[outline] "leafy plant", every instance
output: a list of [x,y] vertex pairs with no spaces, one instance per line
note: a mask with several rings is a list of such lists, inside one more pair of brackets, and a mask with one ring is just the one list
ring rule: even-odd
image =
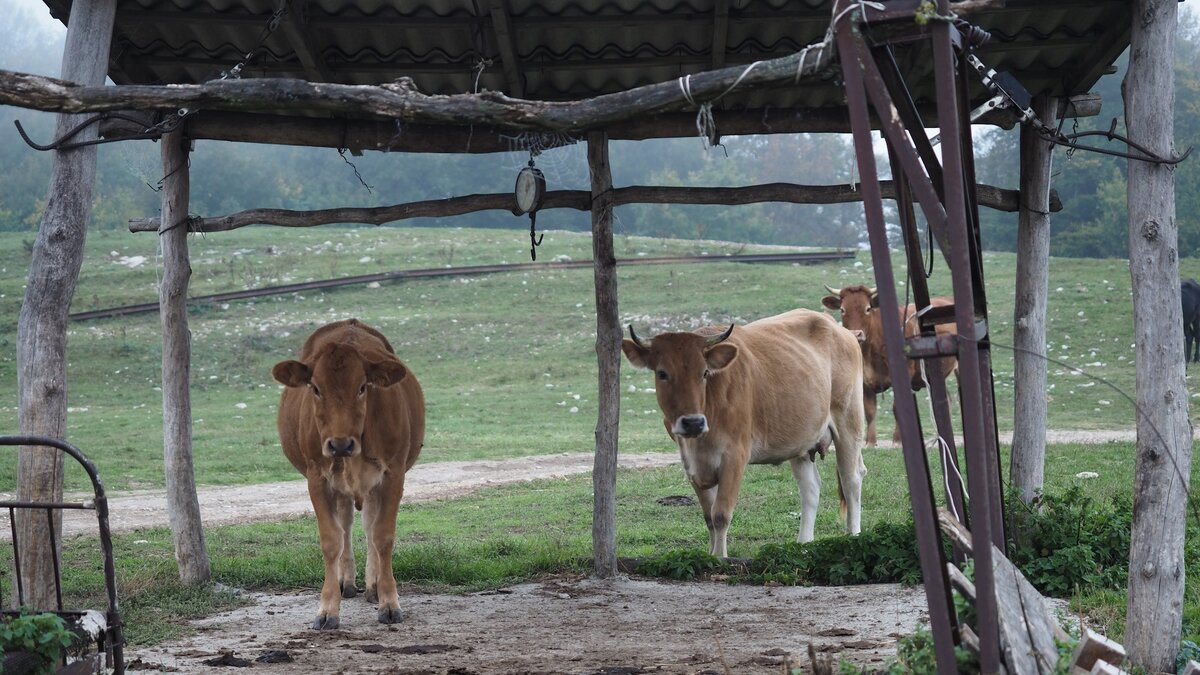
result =
[[1176,658],[1176,670],[1180,675],[1184,672],[1189,661],[1200,661],[1200,645],[1190,640],[1182,640],[1180,650]]
[[638,572],[645,575],[663,577],[680,580],[688,580],[693,579],[703,573],[709,573],[723,569],[725,565],[718,558],[698,549],[691,549],[679,551],[671,551],[645,559],[638,564]]
[[[923,626],[897,642],[897,656],[887,664],[885,672],[889,675],[906,675],[938,672],[934,642],[932,634],[928,627]],[[956,645],[955,652],[958,673],[973,674],[979,672],[979,665],[976,657],[964,647]]]
[[896,582],[912,585],[920,582],[920,567],[912,521],[905,523],[880,523],[864,531],[858,537],[829,537],[806,543],[768,544],[761,548],[744,580],[753,583],[777,582],[790,585],[805,584],[844,585],[889,582]]
[[1060,493],[1044,493],[1027,505],[1015,495],[1010,496],[1009,525],[1011,558],[1040,592],[1059,597],[1069,595],[1078,588],[1124,588],[1127,579],[1132,505],[1128,495],[1116,495],[1107,504],[1095,502],[1077,484]]
[[23,609],[20,615],[0,621],[0,647],[6,652],[24,651],[38,656],[42,662],[36,673],[53,673],[64,648],[71,644],[74,636],[67,628],[64,620],[54,613],[30,614]]

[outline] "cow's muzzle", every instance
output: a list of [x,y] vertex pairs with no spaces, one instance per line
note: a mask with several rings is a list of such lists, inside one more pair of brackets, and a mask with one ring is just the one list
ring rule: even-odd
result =
[[708,431],[709,429],[706,416],[699,413],[699,415],[687,415],[681,416],[675,421],[673,432],[675,435],[687,438],[694,438]]
[[325,447],[326,453],[332,457],[337,458],[345,458],[353,456],[357,449],[357,444],[354,438],[350,437],[334,437],[326,440]]

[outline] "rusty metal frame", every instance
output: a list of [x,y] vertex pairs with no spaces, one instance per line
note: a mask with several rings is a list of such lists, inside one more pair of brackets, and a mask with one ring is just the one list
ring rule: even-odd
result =
[[[15,614],[26,604],[20,569],[20,551],[15,514],[18,509],[35,511],[44,510],[50,523],[50,530],[54,575],[56,606],[52,611],[65,618],[76,619],[83,615],[84,611],[65,609],[63,604],[60,556],[53,520],[54,512],[64,510],[94,510],[96,514],[108,606],[105,612],[106,625],[104,633],[99,637],[99,647],[108,657],[108,665],[116,675],[124,674],[125,668],[123,652],[124,640],[123,629],[118,606],[115,567],[111,537],[107,497],[95,465],[79,449],[61,440],[39,436],[0,436],[0,446],[55,448],[76,460],[83,468],[92,483],[94,498],[84,502],[44,502],[16,500],[0,500],[0,509],[7,509],[11,526],[17,597],[16,607],[2,614]],[[41,611],[50,609],[38,607],[33,610]]]
[[[987,318],[967,95],[964,53],[987,33],[951,22],[948,0],[937,0],[937,16],[918,26],[916,0],[900,0],[882,5],[854,0],[835,0],[833,13],[835,34],[852,127],[896,409],[939,673],[956,673],[955,647],[960,641],[937,518],[933,486],[907,363],[910,358],[925,359],[938,435],[953,444],[954,436],[945,379],[938,357],[955,354],[959,363],[960,408],[969,500],[964,512],[962,495],[951,487],[946,497],[974,535],[976,603],[981,672],[994,674],[1000,670],[999,633],[991,545],[1004,552],[1005,541]],[[950,267],[954,293],[953,314],[919,313],[920,337],[905,340],[872,141],[871,108],[887,141],[893,177],[896,181],[901,229],[908,267],[908,286],[919,311],[931,307],[913,205],[916,200]],[[922,121],[893,58],[892,46],[899,43],[928,50],[934,62],[938,122],[943,140],[940,161],[929,142]],[[934,335],[934,324],[953,320],[959,337],[951,339]],[[952,444],[949,461],[957,470],[957,453]]]

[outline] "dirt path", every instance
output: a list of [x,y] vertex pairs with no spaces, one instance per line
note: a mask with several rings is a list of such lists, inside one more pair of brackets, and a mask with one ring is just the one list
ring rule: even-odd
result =
[[[593,469],[593,453],[562,453],[511,459],[418,463],[406,474],[404,503],[454,498],[487,487],[531,480],[588,473]],[[312,509],[304,479],[263,484],[225,487],[203,487],[198,490],[202,521],[206,527],[261,521],[279,520],[312,514]],[[165,491],[148,491],[109,496],[110,526],[113,532],[126,532],[141,528],[168,526]],[[678,455],[663,453],[621,455],[618,463],[621,468],[648,468],[678,463]],[[64,532],[67,536],[96,532],[96,523],[93,511],[64,511]],[[6,512],[0,518],[0,540],[12,540]]]

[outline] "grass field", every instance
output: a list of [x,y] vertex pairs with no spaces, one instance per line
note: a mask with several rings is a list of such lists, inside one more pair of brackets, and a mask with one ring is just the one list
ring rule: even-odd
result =
[[[269,374],[273,363],[293,356],[310,330],[327,321],[356,316],[383,329],[422,383],[429,403],[429,432],[423,461],[513,456],[592,449],[596,393],[592,273],[583,269],[388,283],[195,307],[191,312],[194,446],[197,480],[200,484],[247,484],[293,477],[278,448],[273,422],[279,389]],[[525,261],[528,250],[518,231],[398,228],[297,230],[253,229],[191,238],[193,295],[395,269]],[[68,343],[69,433],[100,465],[110,490],[161,487],[161,330],[156,313],[71,324]],[[825,284],[872,283],[869,255],[861,252],[856,261],[811,266],[724,264],[631,267],[619,269],[620,317],[644,334],[711,323],[747,321],[796,307],[818,308]],[[1066,260],[1052,261],[1048,351],[1054,358],[1133,392],[1133,336],[1128,273],[1124,261]],[[155,300],[159,270],[154,234],[101,233],[91,237],[73,312]],[[1135,414],[1120,394],[1064,366],[1051,363],[1048,390],[1052,429],[1131,429]],[[0,234],[0,429],[16,428],[15,332],[28,258],[27,236]],[[1011,354],[1000,345],[1010,345],[1014,256],[990,253],[987,261],[999,425],[1011,429]],[[627,451],[673,451],[659,424],[649,373],[623,365],[621,448]],[[618,257],[759,249],[730,244],[618,237]],[[588,236],[551,231],[542,249],[543,256],[591,257]],[[881,439],[891,433],[890,396],[881,401]],[[948,272],[938,269],[931,280],[935,291],[948,291]],[[0,462],[0,483],[12,480],[13,461]]]
[[[232,485],[298,478],[280,452],[273,424],[280,389],[269,376],[272,364],[294,356],[307,333],[324,322],[355,316],[384,330],[423,385],[428,403],[429,432],[422,462],[592,450],[596,408],[595,320],[591,270],[568,270],[387,283],[192,308],[194,452],[198,484]],[[495,586],[542,572],[576,568],[590,552],[591,480],[580,478],[493,490],[465,500],[403,507],[396,565],[398,577],[408,583],[463,589]],[[396,269],[525,261],[529,252],[521,231],[400,228],[298,230],[254,229],[192,238],[193,295]],[[70,438],[95,460],[110,492],[162,486],[161,330],[156,314],[71,324],[69,339]],[[1058,361],[1049,370],[1050,426],[1055,429],[1130,429],[1135,422],[1132,407],[1120,393],[1071,369],[1076,366],[1132,394],[1134,378],[1130,279],[1124,260],[1052,260],[1048,353]],[[809,266],[720,263],[620,268],[619,275],[621,323],[633,323],[641,334],[759,318],[798,306],[817,309],[825,287],[873,282],[868,254],[851,261]],[[304,519],[276,524],[210,529],[208,538],[215,574],[225,584],[244,587],[314,587],[321,574],[312,522]],[[117,537],[123,603],[135,642],[153,641],[176,629],[173,621],[236,600],[177,587],[169,532],[156,530]],[[696,510],[658,507],[656,497],[690,492],[680,471],[622,472],[618,482],[619,555],[632,556],[704,545],[703,522]],[[155,300],[160,273],[153,234],[92,234],[73,312]],[[790,473],[773,466],[751,469],[731,530],[730,555],[752,556],[760,545],[794,539],[798,501]],[[15,333],[28,259],[27,236],[0,233],[0,431],[16,429]],[[1080,470],[1101,474],[1081,485],[1098,500],[1131,491],[1134,449],[1130,443],[1051,446],[1047,459],[1047,485],[1056,489],[1077,483]],[[999,421],[1002,430],[1011,429],[1011,331],[1015,257],[990,253],[986,259]],[[662,427],[650,375],[622,365],[621,452],[675,452]],[[868,449],[864,525],[904,518],[910,509],[900,452]],[[766,250],[733,244],[617,237],[618,257]],[[538,257],[590,258],[590,239],[585,235],[550,232]],[[1079,601],[1120,633],[1123,597],[1087,593]],[[826,488],[817,537],[838,533],[832,461],[821,466]],[[94,588],[95,576],[74,546],[79,592]],[[1188,594],[1188,630],[1195,636],[1200,614],[1194,586]],[[881,401],[880,438],[891,435],[890,396]],[[0,461],[0,490],[14,481],[14,460]],[[936,292],[949,290],[949,274],[938,268],[930,281]],[[1192,277],[1198,261],[1184,260],[1183,275]],[[68,487],[83,487],[82,474],[71,472]]]

